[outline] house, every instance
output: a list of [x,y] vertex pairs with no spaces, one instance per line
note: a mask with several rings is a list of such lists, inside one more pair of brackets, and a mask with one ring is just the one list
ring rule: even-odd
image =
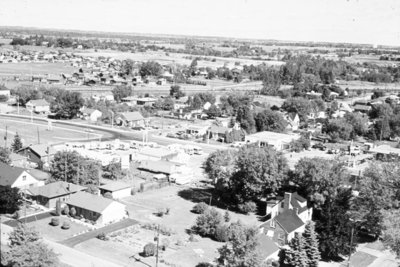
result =
[[8,89],[0,89],[0,96],[4,96],[8,99],[10,98],[11,94],[10,95],[10,90]]
[[25,105],[28,111],[34,112],[37,113],[49,113],[50,111],[50,104],[44,99],[40,99],[36,100],[31,100]]
[[9,186],[13,188],[15,187],[20,189],[23,190],[32,187],[44,185],[44,182],[36,179],[30,174],[28,169],[17,167],[13,167],[1,162],[0,163],[0,185],[5,186]]
[[208,137],[211,139],[218,141],[225,142],[226,140],[226,136],[232,129],[226,127],[216,126],[212,125],[208,131]]
[[55,208],[57,200],[64,202],[68,200],[71,195],[81,191],[86,190],[86,187],[69,183],[62,181],[58,181],[42,186],[29,188],[26,193],[29,194],[31,199],[36,201],[39,204],[51,209]]
[[24,168],[28,166],[28,164],[27,157],[24,156],[13,152],[10,154],[10,158],[11,162],[10,164],[11,166],[20,167]]
[[296,134],[288,134],[278,133],[267,131],[262,131],[264,132],[259,132],[254,134],[248,135],[245,138],[245,142],[250,143],[256,143],[261,147],[269,146],[274,148],[279,151],[285,150],[289,148],[291,142],[300,138],[300,136]]
[[157,99],[156,98],[144,97],[142,98],[137,98],[136,100],[136,104],[139,106],[146,106],[150,107],[154,105],[157,101]]
[[296,193],[290,193],[286,192],[283,197],[278,197],[267,201],[266,215],[270,218],[260,226],[263,233],[272,238],[272,240],[282,246],[287,244],[295,235],[295,233],[303,233],[307,222],[311,221],[313,209],[307,207],[307,200]]
[[101,118],[102,114],[103,113],[96,109],[84,108],[81,111],[81,112],[83,119],[88,120],[92,122],[94,122],[98,121],[99,118]]
[[280,249],[276,243],[269,237],[265,235],[261,230],[260,233],[256,236],[258,241],[258,254],[264,262],[270,259],[275,260],[279,259],[279,253]]
[[295,131],[299,129],[300,121],[300,119],[297,113],[288,113],[285,119],[288,123],[287,128],[293,131]]
[[27,157],[28,162],[34,163],[38,166],[41,164],[49,164],[51,160],[56,152],[56,150],[50,146],[49,146],[45,144],[35,144],[37,145],[33,145],[23,148],[16,152],[19,154]]
[[186,129],[186,133],[192,135],[197,138],[202,137],[207,133],[208,129],[208,127],[207,126],[203,126],[191,125]]
[[59,76],[53,75],[49,75],[47,78],[47,82],[50,84],[61,84],[61,77]]
[[353,109],[356,112],[364,113],[368,113],[372,108],[371,106],[367,105],[360,105],[358,104],[354,106]]
[[113,199],[118,199],[126,197],[131,195],[131,191],[132,185],[130,185],[126,183],[118,181],[113,181],[106,184],[99,186],[100,191],[101,195],[103,195],[110,192]]
[[116,201],[96,195],[80,191],[70,196],[66,203],[71,211],[73,207],[76,211],[76,215],[91,221],[98,225],[103,225],[122,220],[127,216],[126,208],[125,205]]
[[117,125],[123,126],[134,127],[145,127],[145,120],[141,113],[136,111],[134,112],[127,112],[119,114],[116,120],[117,121]]

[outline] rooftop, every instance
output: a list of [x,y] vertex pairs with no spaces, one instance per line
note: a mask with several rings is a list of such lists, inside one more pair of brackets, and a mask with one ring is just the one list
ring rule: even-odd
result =
[[0,185],[5,186],[9,185],[10,187],[25,170],[24,168],[17,167],[13,167],[1,162],[0,163]]
[[49,198],[54,198],[60,196],[66,195],[70,193],[74,193],[86,189],[85,187],[77,185],[71,183],[67,183],[63,181],[58,181],[40,187],[36,187],[28,189],[29,192],[33,195],[38,195],[43,196]]
[[117,181],[115,181],[99,186],[99,188],[107,191],[113,192],[128,188],[132,187],[131,185],[123,182]]
[[78,192],[74,194],[70,196],[70,198],[66,203],[73,206],[81,208],[86,210],[93,211],[97,213],[102,213],[110,204],[114,202],[114,200],[106,198],[92,194],[84,192]]
[[264,259],[265,259],[273,254],[279,250],[279,247],[273,242],[274,241],[264,234],[258,234],[257,237],[259,244],[258,248],[259,250],[259,254],[263,260]]
[[121,113],[121,117],[128,121],[136,121],[143,120],[144,118],[141,113],[136,111],[137,112],[131,112]]
[[44,99],[38,99],[36,100],[31,100],[25,105],[29,105],[30,104],[36,106],[47,106],[50,104]]
[[395,148],[388,145],[383,145],[372,148],[369,151],[373,153],[390,154],[395,154],[400,155],[400,148]]
[[263,140],[266,140],[270,142],[279,141],[287,141],[289,142],[295,138],[298,138],[298,135],[292,134],[287,134],[279,133],[268,131],[262,131],[264,132],[260,132],[249,135],[247,137],[255,138]]
[[274,220],[288,233],[290,233],[294,231],[300,227],[304,225],[303,221],[299,218],[295,211],[296,210],[287,210],[275,217]]

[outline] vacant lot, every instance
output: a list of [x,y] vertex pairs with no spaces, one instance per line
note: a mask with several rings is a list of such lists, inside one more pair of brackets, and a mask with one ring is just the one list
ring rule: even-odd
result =
[[[97,134],[94,132],[89,132],[84,129],[75,127],[70,127],[66,128],[63,126],[58,126],[56,121],[53,125],[52,131],[47,129],[47,124],[43,123],[32,123],[26,120],[16,120],[8,118],[0,117],[0,135],[5,136],[7,127],[7,145],[10,145],[16,133],[21,137],[24,145],[36,144],[40,141],[41,144],[51,144],[63,142],[74,141],[82,141],[90,139],[98,139],[101,135]],[[5,142],[3,138],[1,145]]]
[[50,74],[59,75],[65,73],[72,74],[76,69],[67,63],[60,63],[4,63],[0,64],[0,75],[21,75]]
[[[140,193],[122,200],[126,205],[131,217],[143,223],[150,223],[163,226],[170,229],[172,236],[160,235],[160,241],[167,239],[170,244],[166,251],[163,251],[160,256],[160,266],[172,265],[179,266],[194,266],[200,262],[207,262],[212,261],[218,256],[217,249],[224,244],[207,238],[202,238],[196,235],[194,241],[190,243],[188,231],[195,222],[198,215],[191,212],[192,207],[198,202],[203,201],[208,203],[217,204],[217,198],[211,199],[211,191],[206,189],[186,187],[171,186],[162,189]],[[93,239],[80,244],[76,248],[97,257],[101,257],[117,263],[125,265],[130,263],[130,266],[143,266],[143,263],[137,262],[131,257],[139,258],[154,267],[155,261],[155,257],[143,258],[138,255],[143,249],[143,246],[149,242],[153,242],[157,232],[150,230],[146,230],[142,228],[132,227],[109,235],[110,241],[101,241],[97,239]],[[232,221],[240,220],[246,224],[253,225],[257,225],[259,222],[256,215],[248,215],[248,216],[230,212]],[[166,208],[170,208],[169,214],[162,217],[156,216],[157,210]],[[225,212],[225,208],[217,208],[221,213]]]

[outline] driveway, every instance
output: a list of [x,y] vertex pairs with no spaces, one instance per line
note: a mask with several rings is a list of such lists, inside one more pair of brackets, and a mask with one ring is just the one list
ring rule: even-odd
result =
[[28,223],[52,217],[51,212],[54,212],[52,211],[47,211],[45,212],[33,215],[27,216],[28,217],[21,218],[18,220],[14,220],[14,219],[7,221],[3,222],[3,224],[13,227],[15,227],[20,223],[24,223],[24,222]]
[[74,237],[58,242],[66,246],[73,247],[80,243],[84,242],[90,239],[95,238],[98,234],[103,233],[107,234],[113,232],[126,228],[133,225],[138,224],[138,221],[131,219],[125,219],[121,221],[110,225],[108,225],[103,227]]

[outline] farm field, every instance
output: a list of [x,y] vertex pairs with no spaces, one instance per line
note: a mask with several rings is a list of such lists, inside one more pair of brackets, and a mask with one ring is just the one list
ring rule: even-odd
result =
[[[192,61],[192,58],[199,57],[194,55],[175,53],[169,53],[169,57],[165,52],[153,52],[155,51],[138,53],[121,52],[109,51],[103,50],[96,52],[88,50],[87,52],[76,53],[85,56],[99,57],[100,56],[123,60],[124,59],[131,59],[131,60],[144,62],[149,61],[156,61],[162,64],[175,64],[190,65]],[[264,63],[268,65],[281,65],[285,62],[275,61],[265,61],[248,59],[234,58],[212,57],[205,57],[211,59],[217,60],[215,62],[202,60],[198,60],[198,67],[208,67],[215,68],[222,67],[226,64],[233,64],[236,62],[240,62],[241,65],[258,65]],[[190,59],[184,57],[192,57]]]
[[351,90],[359,90],[357,89],[368,90],[380,89],[387,90],[400,90],[400,83],[377,83],[361,81],[345,81],[341,80],[336,84],[339,86],[343,89],[349,88]]
[[0,75],[13,75],[28,76],[38,74],[50,74],[59,75],[65,73],[72,74],[76,69],[66,63],[62,63],[56,62],[58,63],[0,63]]
[[[107,136],[102,136],[93,132],[88,132],[81,128],[74,128],[68,127],[68,129],[62,126],[58,127],[57,123],[53,124],[53,128],[51,131],[47,130],[47,124],[41,123],[32,123],[25,120],[16,120],[0,117],[0,135],[5,136],[7,125],[7,146],[10,146],[15,134],[18,133],[22,140],[24,145],[34,144],[38,144],[38,135],[41,144],[53,144],[62,142],[75,141],[82,141],[90,139],[99,139],[100,137],[104,138]],[[5,145],[5,141],[2,137],[1,146]]]

